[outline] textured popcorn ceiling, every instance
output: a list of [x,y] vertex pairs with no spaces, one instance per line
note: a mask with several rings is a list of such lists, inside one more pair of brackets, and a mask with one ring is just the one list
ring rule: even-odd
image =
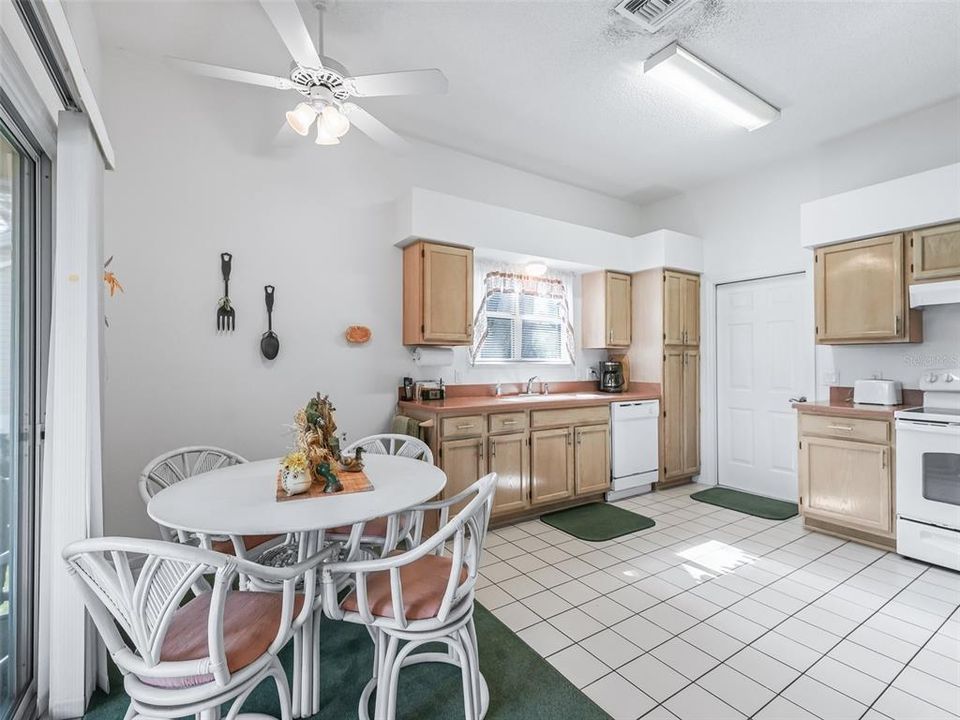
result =
[[[363,106],[400,132],[641,204],[812,147],[823,141],[960,93],[960,2],[744,2],[736,0],[700,0],[654,37],[612,12],[616,0],[518,2],[483,0],[432,2],[338,0],[328,9],[325,54],[336,58],[356,74],[435,66],[447,73],[451,90],[446,97],[368,99]],[[290,59],[257,2],[126,2],[95,2],[105,44],[147,54],[168,54],[284,75]],[[637,73],[643,59],[674,39],[784,111],[779,122],[750,134]],[[236,85],[231,93],[269,92]],[[264,102],[264,113],[275,113],[276,101]],[[187,77],[183,82],[214,82]]]

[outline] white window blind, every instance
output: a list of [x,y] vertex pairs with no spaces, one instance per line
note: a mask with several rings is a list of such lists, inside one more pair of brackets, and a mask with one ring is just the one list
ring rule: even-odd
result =
[[501,271],[491,271],[483,274],[481,295],[475,323],[475,344],[473,350],[474,363],[534,362],[545,363],[571,363],[573,356],[573,335],[570,319],[568,283],[563,279],[555,277],[537,277]]

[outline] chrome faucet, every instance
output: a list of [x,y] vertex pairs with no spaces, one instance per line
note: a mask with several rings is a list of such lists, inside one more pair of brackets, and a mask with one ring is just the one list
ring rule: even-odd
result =
[[529,395],[533,393],[532,389],[532,385],[535,381],[539,380],[539,376],[536,375],[528,379],[526,386],[526,390],[525,394]]

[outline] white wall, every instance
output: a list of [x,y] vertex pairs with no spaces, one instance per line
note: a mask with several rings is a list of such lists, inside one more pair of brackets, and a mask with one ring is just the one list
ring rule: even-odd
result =
[[[716,467],[715,342],[715,284],[792,272],[808,272],[809,352],[814,353],[813,328],[812,251],[800,246],[800,203],[960,161],[960,97],[955,99],[899,117],[815,148],[804,156],[751,171],[645,207],[644,229],[667,227],[701,237],[704,249],[703,306],[703,409],[702,413],[703,481],[714,482]],[[925,311],[925,342],[921,345],[838,347],[816,347],[817,377],[797,391],[825,398],[829,384],[851,385],[856,378],[878,374],[888,378],[901,379],[907,387],[916,387],[922,368],[958,364],[956,339],[960,338],[960,306]]]
[[[195,443],[221,444],[254,459],[279,455],[292,443],[288,428],[294,412],[315,390],[330,393],[338,408],[338,424],[353,438],[383,429],[393,412],[396,388],[404,374],[418,374],[401,342],[401,251],[388,246],[397,240],[394,200],[416,186],[630,235],[643,215],[638,208],[586,191],[433,146],[420,145],[412,158],[398,159],[353,132],[339,148],[318,148],[305,138],[288,151],[264,152],[256,143],[275,132],[289,99],[264,90],[186,77],[109,52],[102,59],[105,114],[118,155],[118,169],[106,178],[106,253],[127,292],[107,300],[104,497],[106,532],[134,535],[154,534],[136,490],[137,475],[150,458],[168,449]],[[222,290],[218,261],[221,250],[235,253],[230,293],[237,309],[237,332],[219,337],[215,331],[215,309]],[[551,379],[573,379],[575,368],[471,370],[460,357],[463,382],[524,378],[537,372]],[[259,357],[259,339],[266,326],[262,287],[276,285],[275,328],[282,342],[279,357],[272,364]],[[370,325],[374,339],[366,346],[348,346],[342,331],[354,323]],[[596,361],[592,354],[581,354],[583,363]]]

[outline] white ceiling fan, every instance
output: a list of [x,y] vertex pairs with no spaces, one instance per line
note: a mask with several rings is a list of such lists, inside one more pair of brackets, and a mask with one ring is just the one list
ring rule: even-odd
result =
[[170,62],[191,72],[204,76],[298,92],[303,98],[294,109],[286,113],[287,124],[300,135],[306,136],[316,120],[316,145],[336,145],[352,125],[377,142],[397,152],[403,152],[409,147],[405,140],[362,108],[349,100],[354,97],[442,94],[446,93],[448,85],[446,77],[439,69],[425,69],[356,76],[350,76],[344,67],[330,58],[323,57],[323,14],[325,2],[316,3],[320,19],[316,46],[311,38],[295,0],[260,0],[261,5],[294,59],[288,78],[171,57],[167,58]]

